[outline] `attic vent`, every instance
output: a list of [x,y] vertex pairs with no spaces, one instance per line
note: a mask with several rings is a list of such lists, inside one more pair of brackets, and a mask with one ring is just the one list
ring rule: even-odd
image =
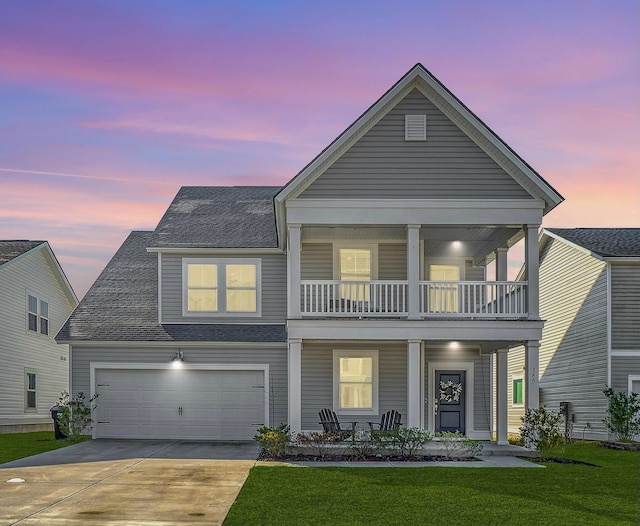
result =
[[426,141],[426,115],[405,115],[405,141]]

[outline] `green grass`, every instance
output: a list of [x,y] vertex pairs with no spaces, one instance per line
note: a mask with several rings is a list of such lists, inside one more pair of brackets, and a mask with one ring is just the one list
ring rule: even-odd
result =
[[570,464],[547,463],[545,469],[503,468],[455,468],[437,467],[415,468],[303,468],[258,466],[253,468],[225,522],[225,526],[246,525],[319,525],[332,524],[355,525],[541,525],[638,525],[639,469],[640,452],[605,450],[592,443],[577,443],[554,450],[549,454],[596,464],[600,467]]
[[23,458],[48,451],[58,449],[72,444],[66,440],[60,441],[55,440],[53,431],[41,431],[39,432],[0,434],[0,465],[4,463]]

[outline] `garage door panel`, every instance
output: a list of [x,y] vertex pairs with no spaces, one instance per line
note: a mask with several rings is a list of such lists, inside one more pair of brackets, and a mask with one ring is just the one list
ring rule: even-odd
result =
[[100,396],[98,401],[96,433],[97,437],[190,439],[213,440],[251,440],[264,420],[265,405],[264,390],[258,387],[264,384],[264,371],[226,370],[103,370],[97,369],[95,378]]

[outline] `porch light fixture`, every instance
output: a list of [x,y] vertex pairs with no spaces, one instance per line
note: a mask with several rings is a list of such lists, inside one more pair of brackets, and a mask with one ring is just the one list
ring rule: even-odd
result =
[[175,368],[181,368],[183,364],[184,360],[184,356],[183,351],[177,351],[175,355],[172,359],[172,366]]
[[457,341],[450,341],[448,345],[449,349],[459,349],[460,347],[460,343]]
[[457,240],[456,240],[452,242],[452,248],[455,250],[459,250],[462,246],[462,242]]

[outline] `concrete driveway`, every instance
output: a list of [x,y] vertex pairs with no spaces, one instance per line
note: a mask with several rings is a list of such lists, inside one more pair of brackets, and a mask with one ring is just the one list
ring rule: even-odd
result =
[[101,439],[82,443],[9,463],[0,465],[0,524],[28,526],[35,525],[146,525],[161,526],[195,524],[218,525],[222,523],[255,462],[258,452],[258,443],[214,443],[163,441],[109,440]]

